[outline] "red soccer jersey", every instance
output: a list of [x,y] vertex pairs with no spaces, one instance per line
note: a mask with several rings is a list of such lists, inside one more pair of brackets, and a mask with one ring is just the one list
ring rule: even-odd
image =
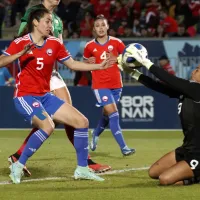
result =
[[[35,96],[41,96],[50,91],[50,81],[51,75],[55,61],[63,62],[71,57],[69,53],[59,39],[53,37],[49,37],[44,42],[43,46],[36,46],[36,48],[24,55],[19,58],[19,67],[20,71],[17,76],[16,81],[15,97],[30,95]],[[4,53],[6,55],[12,55],[17,53],[23,50],[24,46],[31,42],[32,42],[31,36],[32,35],[28,34],[24,36],[16,39],[15,39]]]
[[[107,53],[111,53],[112,55],[117,56],[122,53],[125,47],[124,43],[121,40],[114,37],[108,36],[108,41],[104,44],[103,45],[98,43],[98,41],[94,39],[88,42],[85,47],[83,56],[86,60],[90,57],[94,57],[96,58],[96,62],[97,64],[101,63],[105,58],[106,60],[106,55]],[[119,69],[118,68],[117,64],[114,64],[113,66],[104,70],[98,70],[92,71],[92,88],[95,89],[100,89],[105,88],[103,89],[109,88],[107,89],[121,88],[122,86],[121,74]]]

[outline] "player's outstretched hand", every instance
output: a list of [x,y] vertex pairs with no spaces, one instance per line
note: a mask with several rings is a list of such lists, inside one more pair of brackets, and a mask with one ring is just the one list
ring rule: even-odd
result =
[[20,56],[21,56],[31,51],[35,48],[35,46],[33,42],[31,42],[24,46],[24,49],[20,52]]
[[100,65],[100,69],[105,69],[109,68],[113,66],[113,64],[115,64],[117,60],[117,58],[113,56],[108,56]]
[[139,50],[135,47],[131,45],[127,48],[126,47],[126,51],[130,53],[130,57],[132,57],[138,61],[141,65],[146,67],[148,69],[155,63],[152,63],[148,58],[144,57],[144,56],[140,50]]

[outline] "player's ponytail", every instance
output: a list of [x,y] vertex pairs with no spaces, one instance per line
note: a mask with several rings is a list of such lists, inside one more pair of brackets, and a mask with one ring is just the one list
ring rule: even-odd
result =
[[39,8],[41,9],[34,10],[30,13],[27,23],[20,35],[17,37],[21,37],[27,34],[32,32],[34,28],[33,20],[35,19],[39,22],[41,18],[43,18],[45,14],[52,14],[45,8]]

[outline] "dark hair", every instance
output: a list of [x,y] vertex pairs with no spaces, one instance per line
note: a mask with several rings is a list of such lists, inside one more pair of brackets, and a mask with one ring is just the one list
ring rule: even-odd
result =
[[45,8],[39,8],[41,9],[34,10],[30,13],[27,23],[22,32],[19,36],[20,37],[21,37],[33,31],[34,27],[33,24],[33,20],[35,19],[39,22],[41,18],[43,18],[45,14],[52,14]]
[[98,14],[94,20],[94,22],[100,19],[106,20],[108,22],[104,15],[102,14],[99,15]]

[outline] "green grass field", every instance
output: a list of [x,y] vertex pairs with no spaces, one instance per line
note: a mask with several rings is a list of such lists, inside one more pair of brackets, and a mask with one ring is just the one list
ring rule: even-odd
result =
[[[7,185],[3,181],[9,181],[9,173],[7,157],[17,149],[29,131],[5,131],[1,130],[0,135],[0,200],[61,200],[59,199],[68,200],[124,200],[128,199],[141,200],[191,200],[200,198],[199,185],[187,186],[176,186],[164,187],[158,186],[158,182],[149,178],[147,174],[147,170],[136,171],[132,168],[140,168],[149,166],[161,156],[181,144],[183,135],[179,132],[150,132],[152,131],[141,132],[133,131],[124,133],[128,146],[136,148],[137,153],[129,157],[123,157],[119,149],[110,132],[106,132],[102,134],[97,151],[91,153],[94,160],[103,163],[111,165],[113,170],[119,170],[132,169],[132,171],[118,173],[103,175],[105,182],[81,181],[74,181],[72,177],[76,164],[75,152],[72,146],[66,138],[64,131],[56,131],[45,143],[39,151],[28,161],[27,165],[32,173],[32,177],[23,180],[34,179],[34,181],[24,182],[18,185],[11,184]],[[48,178],[46,177],[60,177],[56,180],[36,180]]]

